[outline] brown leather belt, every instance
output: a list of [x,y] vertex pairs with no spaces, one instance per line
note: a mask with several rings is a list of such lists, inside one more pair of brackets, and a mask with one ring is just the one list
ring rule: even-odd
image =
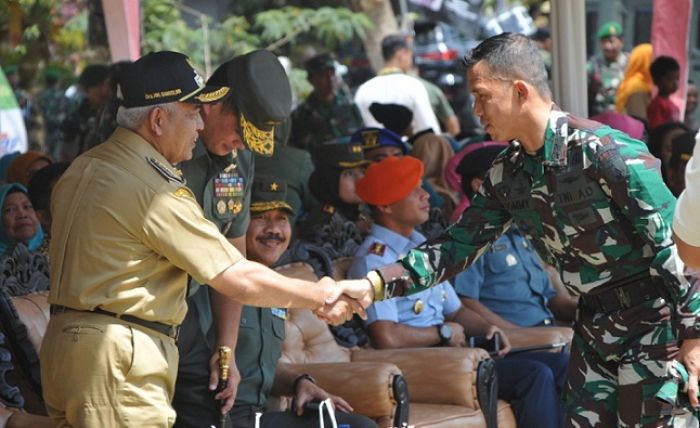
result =
[[92,310],[82,310],[71,308],[65,306],[52,304],[50,307],[50,311],[51,315],[54,315],[67,312],[80,312],[95,313],[109,316],[139,325],[165,335],[177,341],[179,335],[180,327],[179,325],[170,325],[154,321],[149,321],[127,314],[117,314],[97,307]]
[[644,302],[662,297],[662,279],[653,277],[646,271],[641,273],[630,276],[610,285],[605,291],[593,294],[587,294],[580,296],[580,301],[582,308],[590,312],[608,313],[628,309],[636,306]]

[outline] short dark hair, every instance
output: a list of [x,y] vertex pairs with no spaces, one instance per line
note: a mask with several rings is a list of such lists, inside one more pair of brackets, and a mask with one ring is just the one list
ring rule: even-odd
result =
[[484,61],[489,67],[493,74],[499,77],[521,79],[533,85],[541,95],[551,98],[551,90],[549,86],[547,72],[544,63],[534,42],[529,38],[521,34],[506,32],[486,39],[473,49],[464,58],[464,65],[468,70],[479,62]]
[[410,49],[405,35],[399,34],[394,34],[385,37],[381,42],[382,54],[384,61],[391,59],[399,50],[404,49]]
[[28,184],[27,194],[35,210],[49,210],[51,193],[56,180],[66,171],[70,164],[69,162],[58,162],[47,166],[35,172]]
[[659,56],[651,63],[650,68],[650,73],[655,84],[656,83],[663,79],[666,74],[671,72],[680,70],[680,66],[676,59],[672,57],[668,56]]

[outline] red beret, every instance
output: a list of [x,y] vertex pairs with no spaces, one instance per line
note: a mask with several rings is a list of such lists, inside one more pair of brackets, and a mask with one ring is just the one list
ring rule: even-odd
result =
[[366,171],[364,177],[359,180],[356,185],[356,193],[365,203],[376,206],[393,204],[408,196],[413,189],[420,183],[424,172],[424,164],[419,160],[410,156],[400,157],[389,156],[381,161],[370,165]]

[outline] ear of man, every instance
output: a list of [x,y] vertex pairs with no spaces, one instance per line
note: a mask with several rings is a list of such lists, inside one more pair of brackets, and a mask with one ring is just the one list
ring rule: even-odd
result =
[[168,112],[164,109],[160,107],[156,107],[149,112],[148,119],[149,127],[154,134],[159,136],[163,135],[164,131],[164,126],[167,120]]
[[518,98],[523,102],[529,99],[531,89],[529,85],[525,82],[521,80],[515,80],[514,85]]

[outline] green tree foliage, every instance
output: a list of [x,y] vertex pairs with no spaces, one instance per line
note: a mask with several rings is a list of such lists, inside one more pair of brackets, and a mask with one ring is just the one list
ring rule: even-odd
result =
[[316,9],[302,8],[289,6],[282,8],[264,11],[255,15],[255,28],[260,30],[262,39],[271,44],[271,48],[276,49],[304,34],[329,50],[335,48],[339,44],[350,40],[354,37],[363,37],[366,31],[370,29],[372,25],[370,20],[363,14],[355,13],[345,7],[321,7]]

